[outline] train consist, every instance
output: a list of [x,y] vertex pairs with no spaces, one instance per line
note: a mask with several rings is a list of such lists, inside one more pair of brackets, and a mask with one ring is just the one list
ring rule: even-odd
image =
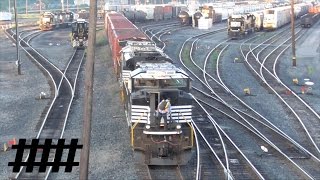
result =
[[[231,15],[228,19],[228,36],[233,39],[242,38],[246,35],[252,33],[256,31],[267,30],[274,30],[279,28],[286,24],[288,24],[291,20],[291,6],[284,6],[282,7],[278,7],[262,10],[256,11],[251,13],[239,14],[241,15],[235,14]],[[295,18],[305,17],[303,16],[308,12],[309,4],[295,4]]]
[[122,6],[116,5],[112,5],[106,4],[105,7],[105,11],[109,12],[113,11],[117,11],[122,13],[126,18],[132,22],[136,23],[139,22],[151,21],[152,20],[157,21],[177,18],[180,11],[184,9],[185,9],[185,5],[173,5],[167,4],[147,5],[120,5]]
[[256,27],[255,24],[256,17],[252,14],[245,14],[243,15],[233,15],[229,17],[228,22],[228,36],[233,39],[238,38],[242,38],[246,35],[254,32]]
[[[263,4],[237,4],[239,3],[234,4],[230,3],[232,4],[223,4],[225,5],[217,4],[213,4],[203,5],[201,6],[196,4],[192,4],[188,5],[188,10],[181,11],[179,14],[179,18],[181,22],[181,24],[188,25],[194,25],[192,26],[197,27],[201,26],[201,22],[200,24],[199,21],[203,21],[202,19],[209,19],[206,21],[210,21],[211,24],[214,23],[220,22],[226,20],[228,20],[231,15],[238,15],[256,11],[264,9],[265,5]],[[207,22],[204,21],[206,24]]]
[[[277,29],[290,22],[291,22],[291,7],[289,6],[283,6],[285,7],[280,7],[268,9],[264,10],[264,14],[263,27],[265,30],[273,30]],[[307,4],[295,4],[295,18],[298,18],[302,16],[307,13],[310,6]]]
[[71,26],[72,28],[71,39],[72,45],[74,48],[83,47],[87,47],[88,43],[88,40],[89,26],[88,22],[83,19],[77,19],[77,21],[73,22]]
[[47,30],[51,30],[55,28],[64,27],[66,27],[71,24],[71,23],[74,19],[74,14],[71,12],[58,12],[54,13],[50,12],[43,12],[45,13],[41,14],[39,22],[39,26],[40,30],[44,31]]
[[120,13],[111,12],[106,14],[105,21],[107,34],[112,53],[114,68],[119,77],[120,86],[122,89],[122,98],[125,107],[126,117],[130,131],[131,144],[137,161],[149,165],[181,165],[185,164],[191,159],[193,148],[193,129],[191,125],[192,109],[192,99],[189,93],[191,87],[190,78],[186,72],[174,65],[169,57],[143,34],[137,27]]

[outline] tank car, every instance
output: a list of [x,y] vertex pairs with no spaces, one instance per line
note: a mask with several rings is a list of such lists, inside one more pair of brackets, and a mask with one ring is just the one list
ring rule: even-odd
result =
[[[148,41],[127,41],[127,45],[121,50],[121,79],[123,100],[125,107],[126,116],[130,131],[131,145],[134,151],[136,161],[142,163],[149,165],[184,165],[191,159],[193,147],[193,130],[191,125],[192,109],[192,99],[189,93],[191,86],[191,80],[185,71],[173,65],[171,60],[160,48],[156,47],[155,43]],[[171,99],[171,111],[161,116],[158,107],[162,99]]]
[[77,21],[73,22],[72,25],[71,41],[72,45],[74,48],[81,47],[86,47],[88,42],[88,33],[89,29],[88,22],[83,19],[77,19]]
[[44,12],[46,13],[41,14],[39,22],[39,26],[40,30],[44,31],[45,30],[53,30],[51,29],[55,28],[56,24],[56,19],[53,13],[49,12]]
[[246,35],[254,32],[255,26],[255,16],[252,14],[245,14],[243,15],[231,15],[228,19],[228,36],[233,39],[243,38]]

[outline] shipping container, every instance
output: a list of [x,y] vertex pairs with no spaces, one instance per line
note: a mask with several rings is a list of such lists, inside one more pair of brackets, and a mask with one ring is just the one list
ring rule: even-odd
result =
[[198,28],[201,29],[208,29],[212,27],[212,20],[211,18],[207,18],[201,17],[202,18],[198,19]]

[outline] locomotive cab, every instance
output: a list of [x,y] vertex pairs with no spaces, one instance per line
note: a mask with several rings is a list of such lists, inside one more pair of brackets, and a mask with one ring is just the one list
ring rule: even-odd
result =
[[89,27],[88,26],[88,22],[83,19],[78,19],[78,20],[72,23],[72,35],[71,39],[72,45],[74,48],[79,47],[85,47],[87,46],[88,36],[88,31]]
[[242,38],[246,35],[254,32],[255,24],[255,16],[251,14],[246,14],[244,15],[231,15],[228,19],[228,34],[230,38],[234,39],[238,38]]

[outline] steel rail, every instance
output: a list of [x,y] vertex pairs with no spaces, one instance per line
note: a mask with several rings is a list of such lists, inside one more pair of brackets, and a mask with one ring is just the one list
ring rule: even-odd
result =
[[[260,73],[257,72],[247,60],[247,55],[251,52],[252,54],[254,49],[249,51],[247,54],[245,58],[246,63],[249,65],[249,66],[265,83],[278,97],[291,111],[295,116],[298,120],[299,122],[302,126],[308,137],[312,143],[315,147],[318,153],[320,153],[320,149],[319,148],[314,141],[310,134],[310,133],[301,119],[298,115],[288,103],[282,98],[280,94],[275,91],[275,89],[270,86],[262,76],[260,71]],[[259,55],[262,51],[263,50],[269,46],[266,46],[266,47],[259,51],[259,52],[256,57],[255,54],[254,57],[256,58],[256,62],[260,64],[260,67],[263,67],[271,76],[275,78],[279,81],[279,79],[274,76],[269,70],[265,68],[261,62],[259,60]],[[315,115],[320,119],[320,116],[313,110],[312,110]],[[274,49],[271,53],[267,55],[267,57],[275,51],[277,49]],[[286,87],[289,90],[297,96],[290,88]],[[287,41],[291,39],[290,38],[285,41],[281,45],[283,44]],[[297,34],[301,31],[297,32],[295,33]],[[310,110],[312,109],[309,105]],[[280,44],[279,46],[277,47],[280,47]],[[264,59],[263,63],[265,61]],[[305,103],[304,100],[303,103]],[[242,50],[241,52],[243,52]],[[282,85],[284,85],[283,83]]]

